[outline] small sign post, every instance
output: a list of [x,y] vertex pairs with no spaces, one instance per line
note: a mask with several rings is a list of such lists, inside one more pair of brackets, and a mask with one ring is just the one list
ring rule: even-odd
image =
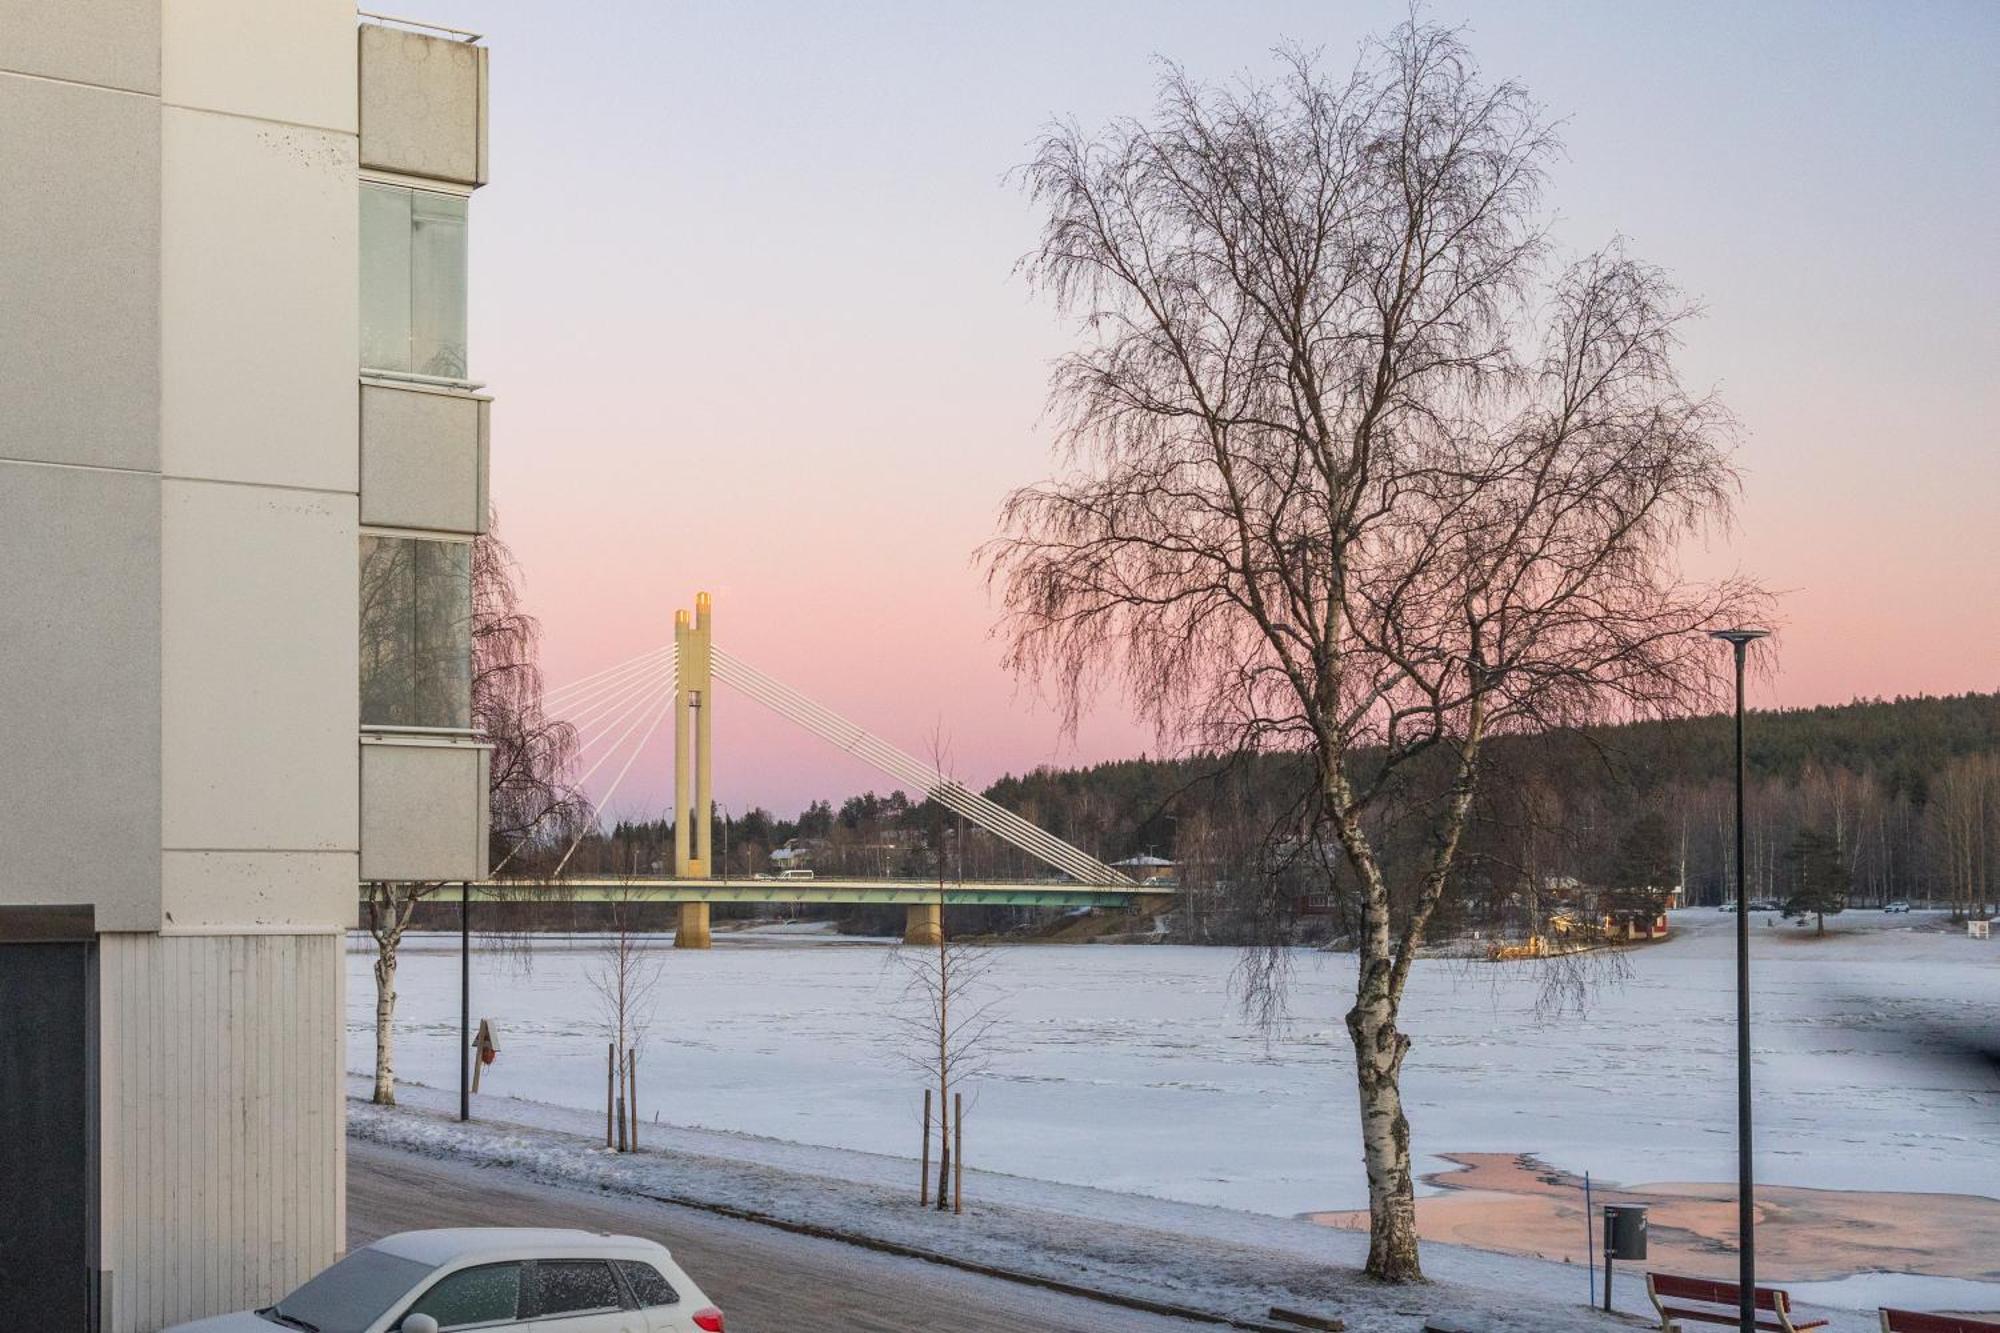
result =
[[493,1063],[499,1049],[495,1040],[490,1020],[481,1018],[472,1046],[476,1056],[473,1062],[471,1092],[479,1092],[481,1073],[484,1067]]

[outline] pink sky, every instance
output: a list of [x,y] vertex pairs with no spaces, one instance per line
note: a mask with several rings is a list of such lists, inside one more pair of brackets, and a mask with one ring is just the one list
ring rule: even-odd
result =
[[[1048,470],[1044,376],[1066,333],[1010,273],[1033,236],[1033,214],[1002,178],[1045,118],[1144,111],[1157,50],[1213,78],[1258,68],[1280,38],[1324,46],[1340,64],[1363,32],[1396,22],[1401,3],[1026,4],[981,10],[912,4],[608,6],[581,24],[557,6],[451,2],[426,16],[483,28],[493,49],[493,184],[474,201],[473,366],[494,394],[493,496],[546,632],[546,674],[555,685],[670,639],[673,609],[713,592],[720,644],[914,751],[942,723],[965,778],[1139,753],[1151,740],[1110,706],[1072,743],[999,666],[989,598],[969,560],[1005,491]],[[1708,308],[1684,360],[1691,380],[1717,384],[1746,427],[1741,532],[1728,547],[1693,554],[1704,568],[1743,567],[1785,592],[1782,669],[1758,704],[2000,688],[2000,408],[1994,248],[1997,10],[1984,5],[1747,7],[1718,3],[1646,7],[1438,4],[1437,18],[1465,18],[1488,70],[1519,77],[1568,124],[1553,192],[1560,240],[1579,249],[1623,232],[1637,254],[1668,266]],[[893,783],[728,696],[717,714],[719,800],[779,808]],[[610,803],[619,814],[656,814],[667,792],[666,747],[656,745]]]

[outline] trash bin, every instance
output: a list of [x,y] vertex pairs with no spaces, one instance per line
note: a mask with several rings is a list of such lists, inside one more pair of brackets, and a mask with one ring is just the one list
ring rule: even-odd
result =
[[1629,1205],[1604,1205],[1604,1252],[1608,1260],[1644,1260],[1647,1256],[1647,1206]]

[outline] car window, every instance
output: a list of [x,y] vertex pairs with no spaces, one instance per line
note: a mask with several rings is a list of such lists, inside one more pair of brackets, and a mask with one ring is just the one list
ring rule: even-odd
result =
[[620,1308],[623,1304],[622,1294],[609,1263],[602,1260],[540,1260],[534,1265],[532,1315],[541,1317]]
[[424,1313],[436,1319],[440,1329],[469,1328],[519,1319],[522,1266],[518,1263],[501,1263],[460,1270],[440,1279],[404,1314]]
[[351,1253],[261,1313],[274,1325],[285,1322],[278,1315],[317,1327],[324,1333],[362,1333],[433,1271],[431,1265],[365,1247]]
[[677,1293],[666,1278],[651,1264],[640,1261],[621,1260],[615,1262],[641,1307],[656,1307],[676,1304],[680,1300]]

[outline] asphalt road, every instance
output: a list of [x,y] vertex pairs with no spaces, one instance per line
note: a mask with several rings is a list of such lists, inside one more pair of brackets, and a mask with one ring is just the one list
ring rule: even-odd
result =
[[348,1243],[353,1247],[396,1231],[445,1226],[506,1225],[573,1227],[638,1235],[661,1241],[725,1313],[731,1333],[1162,1333],[1211,1333],[1215,1326],[1168,1319],[670,1205],[544,1186],[505,1171],[444,1162],[350,1140],[348,1164]]

